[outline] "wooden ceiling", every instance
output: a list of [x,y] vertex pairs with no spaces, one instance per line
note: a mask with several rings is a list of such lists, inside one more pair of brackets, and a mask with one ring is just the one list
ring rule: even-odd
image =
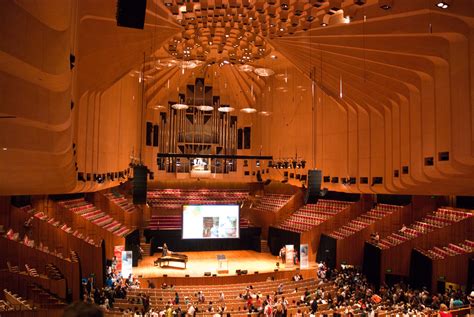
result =
[[[118,184],[117,180],[102,184],[77,181],[77,171],[94,174],[126,171],[131,157],[140,153],[141,123],[140,111],[141,95],[137,76],[145,81],[144,96],[149,113],[173,100],[181,87],[199,77],[207,78],[224,99],[239,109],[249,105],[272,107],[273,117],[260,132],[259,138],[274,146],[267,132],[281,130],[279,112],[282,100],[300,98],[306,112],[299,122],[300,130],[307,143],[306,155],[309,166],[321,168],[326,176],[357,178],[356,185],[326,184],[328,188],[346,191],[376,193],[474,194],[472,183],[474,175],[474,81],[473,52],[474,2],[470,0],[450,0],[448,9],[440,9],[435,0],[367,0],[361,6],[354,0],[324,1],[260,1],[230,0],[182,3],[178,0],[148,0],[144,31],[117,27],[115,19],[116,0],[55,0],[44,5],[24,0],[4,2],[0,17],[0,194],[54,193],[95,190]],[[242,63],[256,67],[271,68],[282,77],[289,72],[301,82],[288,84],[281,99],[267,97],[283,84],[280,80],[238,70]],[[182,61],[198,60],[203,62],[194,69],[163,65],[171,59]],[[383,185],[372,186],[372,177],[383,177]],[[311,98],[311,78],[317,84],[316,97]],[[295,140],[283,136],[278,142],[290,144]],[[70,68],[70,54],[75,55],[75,67]],[[313,130],[311,118],[313,114],[317,123]],[[369,178],[368,184],[361,184],[360,178]],[[294,153],[267,153],[282,156]],[[271,152],[275,147],[264,145]]]

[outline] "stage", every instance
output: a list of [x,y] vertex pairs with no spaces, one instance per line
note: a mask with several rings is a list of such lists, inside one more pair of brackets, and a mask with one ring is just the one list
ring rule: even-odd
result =
[[[247,250],[236,250],[234,251],[211,251],[189,252],[180,252],[180,254],[184,254],[188,256],[188,261],[185,269],[183,263],[172,263],[173,267],[167,267],[161,268],[158,266],[154,266],[154,260],[157,260],[158,254],[154,256],[146,256],[139,262],[139,266],[133,268],[133,274],[140,277],[145,280],[148,278],[156,278],[165,275],[169,277],[185,277],[187,274],[190,277],[203,277],[205,272],[209,272],[221,276],[237,276],[236,270],[248,270],[248,275],[258,273],[274,273],[278,259],[269,253],[263,253]],[[218,266],[217,255],[226,255],[228,266],[228,273],[217,273]],[[287,267],[281,263],[278,268],[280,272],[291,272],[300,266]],[[315,271],[316,265],[314,262],[308,270]]]

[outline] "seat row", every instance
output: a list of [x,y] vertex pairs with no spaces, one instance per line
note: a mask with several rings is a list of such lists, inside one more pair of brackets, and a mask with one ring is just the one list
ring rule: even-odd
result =
[[304,205],[278,226],[279,228],[299,233],[308,231],[330,218],[334,216],[345,209],[350,206],[350,203],[345,202],[331,201],[320,200],[315,204],[308,204]]
[[435,211],[427,215],[421,220],[415,222],[406,228],[402,228],[397,232],[395,232],[380,240],[376,245],[382,249],[388,249],[404,242],[438,229],[448,226],[453,223],[466,219],[474,215],[470,212],[445,208],[440,208]]
[[291,199],[292,195],[282,194],[276,194],[266,193],[262,196],[257,196],[257,201],[253,204],[252,209],[259,211],[269,211],[276,212],[286,204]]
[[360,231],[379,220],[383,219],[386,216],[390,215],[395,211],[404,208],[400,206],[384,205],[379,204],[374,208],[352,220],[345,225],[337,229],[328,235],[336,239],[343,239],[348,237]]
[[80,201],[76,200],[70,200],[58,202],[60,206],[61,205],[72,212],[79,215],[98,226],[103,228],[117,236],[122,237],[126,236],[131,230],[123,224],[113,218],[113,217],[97,208],[92,204],[84,200]]
[[13,308],[10,310],[33,310],[33,307],[24,299],[16,294],[13,293],[6,289],[3,290],[3,291],[6,302],[7,304],[8,302],[8,307]]
[[443,259],[448,257],[457,255],[473,253],[474,251],[474,241],[468,240],[458,243],[450,243],[447,245],[438,247],[438,245],[430,249],[419,249],[417,250],[434,260]]
[[239,204],[248,198],[248,192],[236,190],[195,190],[173,189],[163,189],[161,190],[148,191],[147,196],[147,202],[153,207],[157,207],[167,209],[177,209],[182,207],[182,205],[201,204]]
[[129,201],[129,200],[119,193],[106,193],[104,196],[110,200],[112,202],[118,206],[123,210],[127,212],[131,212],[135,211],[135,207],[134,204]]
[[96,241],[88,235],[84,234],[78,230],[74,230],[65,223],[63,223],[53,217],[48,217],[45,213],[41,212],[42,211],[36,212],[33,208],[29,211],[35,212],[33,216],[52,225],[53,226],[58,228],[67,233],[71,234],[75,237],[84,241],[94,246],[99,246],[98,242]]

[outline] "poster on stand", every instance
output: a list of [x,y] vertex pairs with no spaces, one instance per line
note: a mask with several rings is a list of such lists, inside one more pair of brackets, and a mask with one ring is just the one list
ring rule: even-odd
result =
[[285,246],[286,252],[286,260],[285,267],[288,268],[292,268],[294,265],[294,245],[287,245]]
[[309,268],[308,253],[308,244],[301,244],[300,247],[300,268]]
[[118,271],[121,271],[122,269],[122,252],[125,250],[125,246],[121,245],[117,246],[114,246],[114,256],[116,261],[115,265],[115,269]]
[[132,251],[122,251],[122,257],[121,255],[122,261],[122,277],[127,278],[132,274]]

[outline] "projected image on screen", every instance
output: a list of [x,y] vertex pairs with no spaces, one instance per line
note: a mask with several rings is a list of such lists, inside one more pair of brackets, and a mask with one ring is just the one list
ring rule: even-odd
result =
[[185,205],[183,208],[183,231],[182,235],[183,239],[202,239],[235,238],[239,238],[239,205]]

